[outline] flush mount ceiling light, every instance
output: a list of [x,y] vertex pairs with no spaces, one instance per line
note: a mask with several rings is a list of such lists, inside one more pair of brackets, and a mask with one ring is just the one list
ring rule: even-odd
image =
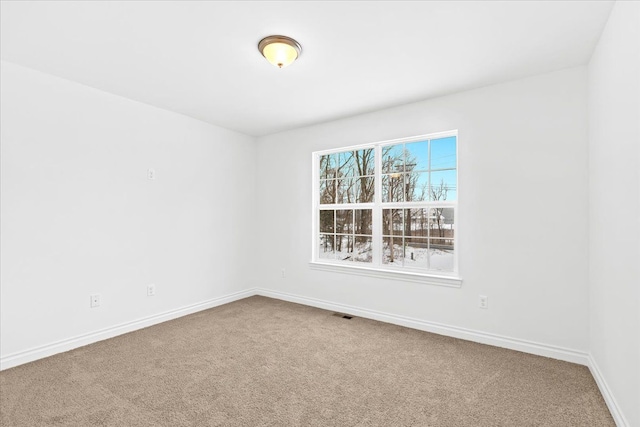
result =
[[289,65],[299,57],[302,49],[299,43],[293,39],[285,36],[276,35],[266,37],[259,42],[258,47],[259,50],[268,61],[279,68],[283,68]]

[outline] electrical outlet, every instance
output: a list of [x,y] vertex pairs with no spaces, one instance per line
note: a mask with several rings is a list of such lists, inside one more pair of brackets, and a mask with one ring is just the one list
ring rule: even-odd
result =
[[101,300],[100,294],[92,294],[94,295],[90,295],[90,306],[91,308],[95,308],[100,306],[100,298]]
[[283,267],[281,270],[281,277],[284,278],[286,277],[286,271]]
[[156,174],[155,169],[151,168],[149,168],[147,172],[147,178],[150,180],[154,180],[156,176]]
[[479,295],[479,300],[478,307],[482,309],[488,309],[488,297],[483,295]]
[[156,292],[155,284],[149,284],[147,287],[147,296],[152,297],[150,296],[155,296]]

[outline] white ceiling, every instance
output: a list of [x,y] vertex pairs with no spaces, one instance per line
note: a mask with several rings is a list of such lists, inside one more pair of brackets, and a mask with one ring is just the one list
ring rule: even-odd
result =
[[[202,1],[72,2],[54,1],[32,2],[1,2],[1,55],[3,59],[250,135],[263,135],[517,78],[587,63],[611,10],[612,2],[587,1],[349,2],[208,2]],[[260,39],[276,33],[296,38],[304,48],[299,60],[281,71],[264,60],[256,48]]]

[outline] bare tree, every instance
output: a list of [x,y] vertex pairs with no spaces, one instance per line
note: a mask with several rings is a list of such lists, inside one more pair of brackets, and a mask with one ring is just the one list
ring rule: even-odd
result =
[[[448,188],[445,184],[443,179],[438,186],[431,185],[430,189],[430,193],[431,199],[435,201],[440,200],[446,200],[447,196]],[[444,221],[444,215],[443,217],[444,208],[434,208],[435,214],[435,224],[437,225],[439,237],[444,237],[444,231],[443,227]]]
[[[370,203],[374,201],[374,178],[367,176],[374,173],[375,161],[375,152],[373,148],[358,150],[354,152],[356,179],[359,184],[359,196],[357,201],[361,203]],[[361,210],[359,216],[354,219],[358,222],[354,225],[356,228],[355,232],[358,234],[369,234],[372,226],[372,210]]]

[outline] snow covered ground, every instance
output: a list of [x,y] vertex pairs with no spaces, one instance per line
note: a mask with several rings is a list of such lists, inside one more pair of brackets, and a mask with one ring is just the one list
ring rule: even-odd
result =
[[[427,249],[422,242],[417,246],[413,246],[409,243],[403,247],[402,244],[394,244],[394,259],[391,263],[391,251],[388,242],[385,242],[383,250],[383,258],[382,263],[391,266],[404,267],[442,271],[453,271],[454,261],[454,249],[432,248]],[[342,237],[341,251],[333,251],[333,236],[329,236],[326,240],[321,238],[321,242],[318,254],[320,259],[333,260],[340,260],[346,262],[359,262],[368,263],[372,262],[372,243],[369,241],[363,241],[353,244],[351,235]],[[352,252],[347,249],[353,247]]]

